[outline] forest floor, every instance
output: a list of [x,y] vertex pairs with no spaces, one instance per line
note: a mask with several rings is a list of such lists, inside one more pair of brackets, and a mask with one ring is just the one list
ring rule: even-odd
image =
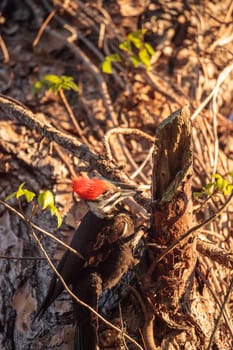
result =
[[[86,145],[91,152],[103,155],[106,150],[103,140],[109,129],[117,128],[108,138],[110,148],[115,164],[137,184],[151,185],[153,144],[148,139],[139,137],[134,129],[139,129],[153,138],[158,125],[173,112],[188,104],[191,112],[194,158],[193,191],[201,191],[203,186],[213,180],[211,176],[217,173],[232,184],[233,159],[233,1],[225,0],[220,2],[206,1],[153,1],[148,0],[84,1],[75,0],[65,1],[28,1],[6,0],[0,4],[0,93],[19,101],[30,109],[43,125],[48,124],[76,138],[78,142]],[[3,301],[0,306],[0,349],[70,349],[73,335],[73,321],[67,296],[59,300],[44,319],[32,324],[32,317],[47,287],[46,281],[51,275],[51,271],[34,243],[28,235],[26,227],[20,218],[0,205],[0,293]],[[27,122],[21,122],[3,112],[0,107],[0,192],[2,201],[25,181],[25,187],[37,193],[41,190],[49,189],[55,193],[56,202],[63,218],[63,224],[58,233],[55,220],[48,211],[40,213],[35,217],[34,222],[69,243],[73,232],[86,210],[85,204],[80,200],[75,203],[71,191],[70,179],[82,170],[94,175],[94,170],[108,177],[108,170],[95,168],[83,158],[75,156],[65,145],[53,143]],[[216,316],[232,279],[229,269],[205,256],[198,256],[199,263],[210,288],[217,299]],[[218,247],[233,252],[233,204],[202,232]],[[154,51],[147,69],[142,61],[137,67],[132,64],[132,57],[137,57],[138,50],[131,41],[132,52],[123,50],[118,46],[139,29],[147,29],[141,42],[149,44]],[[215,345],[222,349],[233,349],[233,295],[231,292]],[[46,75],[71,76],[79,88],[56,93],[44,88],[37,90],[38,84]],[[204,220],[224,205],[227,197],[221,195],[207,200],[198,198],[193,201],[197,221]],[[45,245],[54,261],[62,256],[64,250],[56,246],[54,242],[45,237]],[[101,63],[112,54],[118,54],[117,61],[112,64],[112,74],[103,73]],[[26,215],[30,215],[30,205],[22,204]],[[127,135],[121,135],[121,128],[131,129]],[[51,336],[50,328],[56,326]],[[61,322],[61,314],[65,316]]]

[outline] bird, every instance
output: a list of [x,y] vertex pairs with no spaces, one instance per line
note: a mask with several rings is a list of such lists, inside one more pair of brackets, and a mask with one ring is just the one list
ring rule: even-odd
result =
[[[58,265],[57,270],[79,299],[86,303],[96,310],[98,310],[98,300],[104,290],[113,288],[121,279],[124,274],[128,271],[130,267],[135,265],[138,261],[134,257],[134,249],[138,242],[138,238],[135,232],[134,221],[129,212],[122,208],[115,207],[123,199],[136,194],[136,190],[124,190],[108,181],[97,178],[91,178],[77,177],[72,180],[72,187],[73,191],[86,201],[90,209],[82,220],[72,239],[70,246],[79,252],[81,256],[76,256],[69,250],[66,251]],[[98,343],[97,317],[88,309],[84,306],[76,302],[74,305],[75,315],[77,324],[74,341],[74,350],[95,350]],[[38,311],[35,317],[42,317],[45,311],[62,292],[65,288],[55,273],[52,277],[47,294]]]

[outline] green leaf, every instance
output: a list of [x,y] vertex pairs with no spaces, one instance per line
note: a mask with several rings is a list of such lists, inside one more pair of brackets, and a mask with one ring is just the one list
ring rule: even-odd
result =
[[16,192],[14,192],[10,194],[6,197],[5,196],[5,201],[7,201],[13,198],[16,198]]
[[212,175],[212,178],[217,179],[221,179],[222,177],[220,174],[216,173]]
[[220,192],[224,193],[224,191],[226,187],[229,183],[228,181],[223,178],[220,174],[214,174],[212,177],[216,180],[215,185],[216,187]]
[[119,54],[113,54],[109,56],[110,60],[113,62],[121,62],[122,60]]
[[20,184],[16,192],[16,199],[21,198],[19,197],[23,196],[27,199],[26,200],[28,203],[31,202],[36,195],[35,193],[30,191],[25,188],[24,187],[25,183],[21,183],[23,184]]
[[55,93],[56,95],[61,88],[61,81],[60,77],[59,77],[55,75],[46,75],[42,78],[41,82],[43,85],[44,86]]
[[108,74],[112,74],[112,62],[120,62],[121,60],[120,56],[118,55],[120,54],[114,54],[106,56],[104,60],[101,65],[101,68],[103,72]]
[[148,43],[144,43],[144,46],[148,52],[148,53],[151,57],[156,54],[155,53],[155,52],[152,46]]
[[127,37],[129,41],[133,43],[133,44],[136,48],[140,49],[143,44],[143,39],[144,35],[147,31],[146,29],[143,29],[139,30],[129,33]]
[[36,195],[36,194],[26,189],[24,191],[24,195],[26,199],[27,202],[30,203]]
[[62,217],[60,213],[55,205],[54,205],[49,208],[52,216],[56,216],[57,220],[57,227],[59,228],[61,226],[62,222]]
[[26,189],[23,188],[25,184],[25,182],[24,182],[20,184],[16,192],[16,197],[17,199],[22,196],[24,195],[24,190]]
[[142,40],[139,38],[134,37],[130,35],[128,37],[130,42],[132,42],[135,47],[139,49],[141,48],[142,44]]
[[62,89],[67,90],[72,90],[77,92],[78,91],[78,87],[76,83],[74,82],[72,77],[68,76],[61,75],[63,76],[60,77],[61,81],[61,85]]
[[129,40],[126,40],[119,44],[119,47],[120,49],[129,53],[133,53],[132,52],[131,44]]
[[140,64],[141,63],[140,59],[136,56],[132,56],[131,58],[130,56],[130,59],[132,62],[135,68],[137,68]]
[[53,74],[49,75],[50,74],[46,75],[42,78],[42,82],[47,83],[49,85],[56,85],[60,84],[61,80],[61,78],[57,75],[51,75]]
[[150,56],[149,56],[147,51],[144,47],[143,49],[139,50],[138,56],[139,56],[141,62],[144,64],[147,69],[150,67]]
[[61,76],[54,75],[50,74],[52,75],[46,75],[39,81],[38,81],[34,84],[34,88],[38,90],[44,87],[48,88],[56,94],[57,94],[60,89],[78,91],[78,85],[73,81],[73,77],[63,75]]
[[[220,192],[221,193],[225,195],[229,195],[233,190],[233,184],[231,183],[220,175],[220,174],[217,173],[212,175],[213,176],[211,177],[216,181],[207,183],[205,187],[203,187],[201,193],[200,191],[200,195],[202,194],[210,196],[212,196]],[[195,192],[194,197],[197,196]]]
[[44,210],[49,207],[52,206],[54,206],[54,196],[52,192],[47,190],[48,191],[41,192],[38,197],[38,203],[42,208],[42,210]]
[[58,228],[61,226],[62,222],[62,218],[60,213],[55,205],[54,196],[52,192],[48,190],[47,190],[43,192],[38,196],[38,203],[42,208],[42,210],[46,210],[44,209],[48,208],[52,216],[56,216],[58,224]]
[[224,195],[228,195],[232,193],[231,192],[233,191],[233,184],[228,184],[224,190]]
[[107,74],[111,74],[113,73],[112,68],[112,62],[108,60],[105,59],[101,64],[101,68],[103,72]]
[[211,196],[213,195],[215,188],[216,190],[216,186],[215,182],[208,182],[206,186],[202,188],[202,193],[206,195]]
[[31,202],[36,195],[35,193],[30,191],[25,188],[24,187],[25,183],[21,183],[18,188],[17,191],[12,193],[5,198],[6,202],[7,201],[13,198],[19,199],[20,197],[24,196],[26,200],[28,203]]

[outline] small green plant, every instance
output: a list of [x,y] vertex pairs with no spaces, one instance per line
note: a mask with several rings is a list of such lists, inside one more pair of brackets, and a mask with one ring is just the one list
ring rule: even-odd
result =
[[112,62],[123,62],[124,58],[123,56],[123,52],[125,52],[135,68],[137,68],[141,65],[145,67],[147,71],[150,69],[152,57],[155,55],[155,51],[149,43],[144,42],[144,36],[147,30],[143,29],[129,33],[126,40],[119,44],[119,49],[122,51],[122,55],[116,54],[110,55],[105,57],[104,61],[102,62],[101,67],[103,72],[108,74],[112,74]]
[[37,197],[37,203],[33,203],[32,213],[31,214],[31,218],[37,213],[38,209],[44,210],[48,208],[52,216],[56,216],[57,220],[57,225],[58,229],[61,226],[62,222],[62,218],[60,213],[55,205],[54,196],[52,192],[48,190],[42,192],[37,196],[34,192],[30,191],[24,187],[25,183],[21,183],[23,184],[20,184],[16,192],[14,192],[7,196],[5,199],[7,201],[13,198],[15,198],[19,201],[19,205],[21,206],[20,199],[21,197],[26,199],[27,203],[31,202]]
[[78,90],[78,85],[74,82],[73,77],[69,76],[61,75],[62,76],[52,75],[45,75],[41,80],[37,81],[34,85],[34,89],[37,91],[41,90],[44,87],[52,91],[56,94],[58,94],[60,90],[72,90],[77,92]]
[[69,116],[81,139],[85,144],[87,142],[83,136],[83,132],[78,123],[75,116],[73,111],[66,96],[64,91],[67,90],[72,90],[76,92],[79,90],[78,85],[74,82],[73,77],[69,76],[61,75],[62,76],[52,75],[45,75],[41,80],[37,81],[34,85],[34,90],[37,91],[41,90],[42,88],[46,88],[50,91],[51,91],[56,95],[58,95],[66,110]]
[[[199,197],[203,195],[210,196],[210,197],[221,193],[221,194],[228,195],[233,191],[233,183],[228,181],[228,180],[221,176],[221,175],[217,173],[211,176],[215,180],[205,184],[207,185],[202,188],[202,191],[198,192],[193,192],[193,196],[195,197]],[[231,172],[227,174],[233,178],[233,172]]]

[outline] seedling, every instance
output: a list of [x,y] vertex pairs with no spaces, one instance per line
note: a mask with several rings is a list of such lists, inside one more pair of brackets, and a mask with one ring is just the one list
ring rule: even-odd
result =
[[149,43],[144,42],[144,36],[147,30],[143,29],[129,33],[126,40],[119,44],[119,48],[122,52],[122,55],[117,54],[113,54],[105,57],[104,61],[102,62],[101,67],[103,72],[108,74],[112,74],[112,62],[125,62],[125,57],[124,52],[126,53],[126,57],[130,60],[134,67],[137,68],[140,66],[144,66],[148,70],[150,69],[152,57],[155,55],[155,51]]
[[73,77],[63,75],[59,76],[55,75],[45,75],[41,80],[37,81],[34,85],[34,89],[37,91],[41,90],[44,87],[55,93],[56,95],[62,90],[72,90],[77,92],[78,90],[78,85],[73,81]]
[[[233,190],[233,183],[230,182],[219,174],[217,173],[211,176],[215,180],[205,184],[207,185],[203,187],[201,192],[193,192],[193,196],[195,197],[199,197],[203,195],[209,196],[211,197],[213,196],[222,193],[220,194],[229,195]],[[231,172],[227,174],[233,178],[233,172]]]
[[[57,225],[58,229],[61,226],[62,222],[62,218],[60,213],[55,205],[54,196],[52,192],[48,190],[42,192],[37,196],[34,192],[30,191],[24,187],[25,183],[21,183],[18,188],[17,191],[12,193],[5,198],[6,201],[11,200],[9,199],[15,198],[18,200],[20,208],[21,206],[20,198],[25,198],[27,202],[28,203],[33,202],[33,206],[30,219],[31,220],[33,216],[37,213],[39,209],[43,211],[44,210],[48,208],[52,216],[56,216],[57,220]],[[37,197],[37,201],[32,201]]]
[[37,91],[41,90],[44,87],[53,92],[54,94],[59,96],[69,116],[81,139],[85,144],[86,141],[84,137],[83,138],[83,133],[77,121],[73,111],[68,101],[64,92],[66,90],[72,90],[76,92],[79,90],[78,85],[74,82],[73,77],[69,76],[61,75],[62,76],[52,75],[45,75],[41,80],[36,82],[34,85],[34,90]]

